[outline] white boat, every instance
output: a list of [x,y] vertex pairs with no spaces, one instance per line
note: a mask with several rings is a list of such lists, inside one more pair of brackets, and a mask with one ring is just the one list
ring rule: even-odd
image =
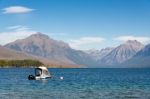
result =
[[43,66],[39,66],[41,67],[35,68],[35,76],[33,75],[29,75],[28,78],[30,80],[37,80],[44,79],[51,78],[51,76],[47,68]]

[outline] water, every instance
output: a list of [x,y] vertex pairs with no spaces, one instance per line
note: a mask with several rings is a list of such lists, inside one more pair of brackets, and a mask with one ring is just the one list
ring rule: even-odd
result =
[[[34,73],[34,69],[24,68],[11,68],[9,69],[0,69],[0,99],[150,99],[150,69],[49,69],[49,70],[53,76],[53,78],[49,80],[39,81],[29,81],[27,78],[28,75]],[[64,78],[62,81],[60,78],[62,75]]]

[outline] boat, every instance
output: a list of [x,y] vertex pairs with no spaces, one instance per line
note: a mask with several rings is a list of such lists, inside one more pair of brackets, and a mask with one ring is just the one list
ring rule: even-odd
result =
[[35,68],[35,75],[29,75],[28,78],[30,80],[36,80],[47,79],[51,78],[51,76],[47,68],[48,67],[42,66]]

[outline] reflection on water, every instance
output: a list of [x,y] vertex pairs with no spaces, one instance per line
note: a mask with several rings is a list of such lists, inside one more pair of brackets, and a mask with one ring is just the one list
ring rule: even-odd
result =
[[47,82],[51,79],[40,79],[42,80],[37,80],[42,83],[44,85],[49,83]]
[[[150,99],[150,69],[49,69],[49,70],[53,75],[52,79],[44,80],[28,80],[27,78],[29,74],[33,74],[35,70],[31,69],[25,69],[13,68],[11,69],[0,69],[0,99]],[[62,81],[60,78],[62,75],[64,78]]]

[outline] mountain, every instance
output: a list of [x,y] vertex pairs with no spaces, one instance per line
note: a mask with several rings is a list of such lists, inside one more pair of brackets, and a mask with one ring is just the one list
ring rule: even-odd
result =
[[9,60],[13,60],[13,59],[17,60],[30,59],[36,59],[30,55],[20,52],[15,51],[4,47],[2,46],[0,46],[0,59],[3,60],[1,59]]
[[87,54],[81,51],[72,49],[68,44],[62,41],[60,41],[54,40],[50,38],[46,35],[39,33],[35,34],[34,34],[24,39],[13,41],[15,42],[10,43],[5,45],[5,47],[22,52],[23,52],[34,55],[36,56],[45,58],[56,63],[56,64],[63,65],[78,66],[89,66],[93,64],[94,64],[94,60]]
[[[128,65],[132,67],[130,64],[136,63],[141,62],[139,63],[146,62],[143,60],[149,60],[149,56],[146,56],[149,52],[150,45],[146,46],[143,50],[141,50],[144,46],[139,42],[135,40],[130,40],[119,46],[115,48],[107,48],[100,50],[91,50],[84,52],[80,50],[76,50],[71,48],[68,44],[62,41],[55,40],[50,38],[46,35],[40,33],[36,33],[24,39],[17,40],[8,44],[5,45],[2,50],[5,51],[5,49],[13,51],[9,53],[15,55],[13,57],[17,59],[22,59],[17,55],[14,53],[22,53],[19,55],[22,55],[22,58],[32,58],[36,59],[45,63],[53,66],[66,67],[108,67],[120,67],[120,63],[121,64],[125,63],[125,65],[121,65],[122,67],[126,65]],[[11,58],[9,56],[9,54],[7,58]],[[1,50],[1,54],[5,52],[2,52]],[[136,57],[134,58],[132,60],[132,57]],[[142,62],[140,61],[141,59],[142,61]]]
[[135,40],[130,40],[128,41],[123,44],[122,44],[114,49],[107,55],[100,60],[100,64],[103,65],[116,65],[122,63],[127,60],[131,58],[139,51],[145,46],[139,42]]
[[96,61],[101,59],[112,51],[114,48],[108,48],[110,47],[106,48],[100,50],[92,49],[85,52],[87,53],[96,60]]
[[132,67],[137,68],[137,67],[141,68],[146,67],[150,67],[150,44],[147,45],[135,55],[130,59],[126,61],[122,64],[120,65],[123,67]]
[[[45,58],[41,57],[39,57],[25,53],[24,52],[16,51],[12,49],[7,48],[2,46],[0,46],[0,60],[24,60],[25,59],[38,60],[47,65],[51,65],[54,66],[59,65],[54,63],[56,62],[52,61],[51,61]],[[68,66],[66,65],[66,67],[70,67]]]

